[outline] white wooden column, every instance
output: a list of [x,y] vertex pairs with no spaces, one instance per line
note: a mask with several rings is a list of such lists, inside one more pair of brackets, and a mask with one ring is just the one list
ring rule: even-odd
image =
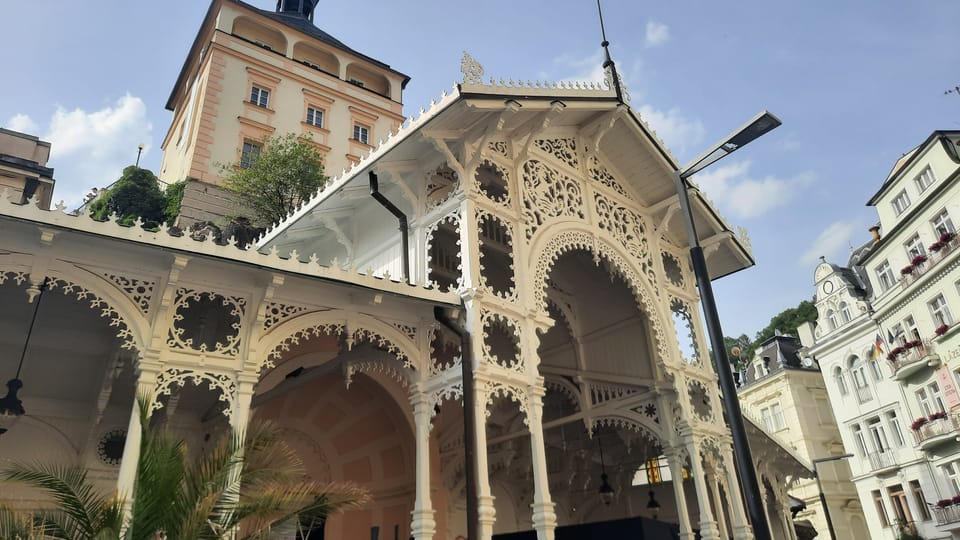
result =
[[694,540],[695,536],[690,523],[689,512],[686,501],[685,489],[683,483],[683,458],[684,454],[680,449],[674,448],[670,448],[665,451],[667,457],[669,469],[670,469],[676,504],[680,540]]
[[729,531],[726,520],[724,505],[720,493],[719,478],[715,472],[711,472],[708,476],[708,482],[711,488],[718,527],[721,538],[729,538]]
[[690,441],[687,445],[690,454],[691,474],[695,489],[697,494],[700,517],[699,525],[701,538],[704,540],[718,540],[720,537],[717,528],[717,524],[713,516],[709,501],[709,491],[706,485],[706,480],[698,445],[695,441]]
[[495,513],[494,498],[490,487],[487,454],[486,420],[487,394],[482,388],[483,384],[478,379],[475,391],[475,407],[473,412],[475,420],[477,445],[475,449],[475,462],[477,474],[478,512],[478,519],[480,523],[480,540],[492,540]]
[[254,391],[254,386],[257,380],[257,376],[241,373],[237,379],[237,394],[234,399],[231,416],[229,422],[234,433],[244,433],[248,426],[251,414],[251,404]]
[[140,413],[139,398],[144,398],[152,405],[155,396],[157,380],[161,370],[159,362],[159,352],[155,351],[144,352],[139,362],[135,396],[131,411],[117,482],[117,491],[119,495],[127,500],[127,512],[132,502],[142,439],[142,429],[140,421]]
[[421,391],[415,390],[411,392],[410,399],[414,412],[416,447],[416,492],[411,524],[411,536],[417,540],[432,540],[436,530],[436,525],[431,501],[430,484],[430,436],[432,409],[428,396]]
[[531,505],[533,526],[537,533],[538,540],[553,540],[557,521],[549,490],[549,475],[546,462],[545,445],[542,421],[543,401],[545,390],[542,384],[528,386],[528,425],[531,436],[531,455],[533,471],[534,489],[534,499]]
[[723,461],[723,467],[726,473],[727,499],[730,510],[730,516],[734,540],[754,540],[754,535],[748,521],[743,503],[740,487],[734,464],[732,449],[725,445],[721,450]]

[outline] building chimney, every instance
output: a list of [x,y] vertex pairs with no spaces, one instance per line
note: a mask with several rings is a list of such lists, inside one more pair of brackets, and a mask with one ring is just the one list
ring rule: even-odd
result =
[[872,234],[873,238],[873,242],[875,243],[879,242],[880,238],[880,227],[878,226],[873,226],[868,229]]

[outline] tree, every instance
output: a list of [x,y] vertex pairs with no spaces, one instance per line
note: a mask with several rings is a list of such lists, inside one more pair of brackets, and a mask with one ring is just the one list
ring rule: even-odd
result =
[[796,308],[789,308],[783,311],[771,318],[770,322],[764,329],[757,333],[754,343],[758,345],[764,341],[774,336],[776,329],[785,334],[795,334],[799,326],[806,322],[812,322],[816,321],[818,314],[816,307],[812,301],[808,300],[803,300]]
[[248,162],[242,158],[233,164],[220,166],[225,175],[224,187],[234,194],[240,207],[251,212],[253,225],[266,226],[280,222],[296,209],[297,205],[311,196],[326,183],[327,178],[323,173],[322,157],[313,145],[296,134],[290,134],[265,138],[259,155]]
[[[334,512],[359,506],[368,501],[366,491],[349,484],[319,484],[305,480],[305,469],[294,451],[283,442],[280,430],[269,423],[254,423],[245,434],[228,436],[198,459],[189,458],[185,443],[162,428],[150,427],[149,402],[141,398],[140,409],[142,436],[133,501],[122,540],[155,540],[162,536],[173,539],[219,540],[236,530],[238,539],[265,539],[271,533],[294,533],[301,523],[314,523]],[[99,494],[86,477],[86,471],[78,467],[61,467],[38,464],[13,464],[1,471],[5,480],[22,482],[46,492],[55,502],[55,508],[35,516],[17,516],[0,506],[0,538],[91,540],[119,540],[125,502],[119,496]],[[42,534],[24,536],[24,532],[33,523],[43,524]]]
[[158,179],[150,170],[128,165],[124,170],[120,178],[108,189],[106,193],[91,204],[90,213],[91,217],[98,220],[105,220],[112,214],[116,214],[119,222],[127,225],[131,224],[139,217],[146,227],[156,227],[165,220],[166,201],[163,192],[159,189]]

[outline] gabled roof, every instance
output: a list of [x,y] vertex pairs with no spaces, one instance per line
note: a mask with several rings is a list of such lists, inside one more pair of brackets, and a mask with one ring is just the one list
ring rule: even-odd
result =
[[[939,141],[943,142],[947,137],[956,137],[960,136],[960,131],[954,130],[937,130],[930,134],[923,143],[906,153],[897,160],[891,170],[881,187],[867,202],[866,206],[875,206],[879,199],[896,181],[902,172],[908,169],[919,156],[923,154],[923,150],[935,141]],[[957,156],[950,155],[957,161]],[[946,147],[952,146],[944,144]]]
[[[259,249],[279,247],[282,251],[296,249],[303,254],[319,251],[317,230],[325,216],[336,215],[370,225],[363,212],[375,217],[383,212],[369,197],[358,197],[366,188],[368,172],[404,166],[438,152],[430,137],[445,137],[453,144],[468,132],[519,130],[537,122],[537,118],[555,109],[559,112],[548,122],[550,130],[581,130],[586,126],[606,129],[606,134],[596,143],[601,154],[618,161],[619,181],[634,188],[634,200],[655,212],[654,222],[664,219],[676,220],[675,226],[667,228],[667,236],[677,245],[685,245],[686,238],[679,214],[670,210],[671,201],[677,198],[672,174],[680,166],[636,112],[618,102],[615,92],[605,85],[594,83],[579,84],[519,83],[484,84],[472,81],[455,86],[453,94],[444,94],[428,111],[402,125],[398,133],[392,133],[357,164],[330,182],[324,190],[305,203],[282,223],[268,232],[259,244]],[[736,234],[710,202],[695,188],[691,194],[697,230],[720,250],[711,259],[711,277],[716,278],[754,265],[745,236]],[[409,195],[410,185],[394,185],[390,175],[380,177],[381,190],[394,189],[399,199]]]

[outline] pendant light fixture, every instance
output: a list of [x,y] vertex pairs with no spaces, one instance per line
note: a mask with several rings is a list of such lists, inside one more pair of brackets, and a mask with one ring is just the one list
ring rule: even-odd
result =
[[599,435],[597,439],[600,453],[601,465],[601,484],[598,493],[602,502],[608,506],[611,504],[614,498],[615,492],[614,488],[609,484],[608,477],[605,470],[605,466],[602,446],[602,442]]
[[46,277],[30,300],[36,302],[15,376],[6,383],[7,394],[0,399],[0,435],[5,434],[17,420],[25,414],[25,410],[17,394],[23,385],[20,375],[27,352],[42,298],[42,294],[47,284]]
[[650,513],[652,519],[658,519],[661,506],[659,502],[655,498],[654,490],[651,489],[649,492],[649,500],[646,507]]

